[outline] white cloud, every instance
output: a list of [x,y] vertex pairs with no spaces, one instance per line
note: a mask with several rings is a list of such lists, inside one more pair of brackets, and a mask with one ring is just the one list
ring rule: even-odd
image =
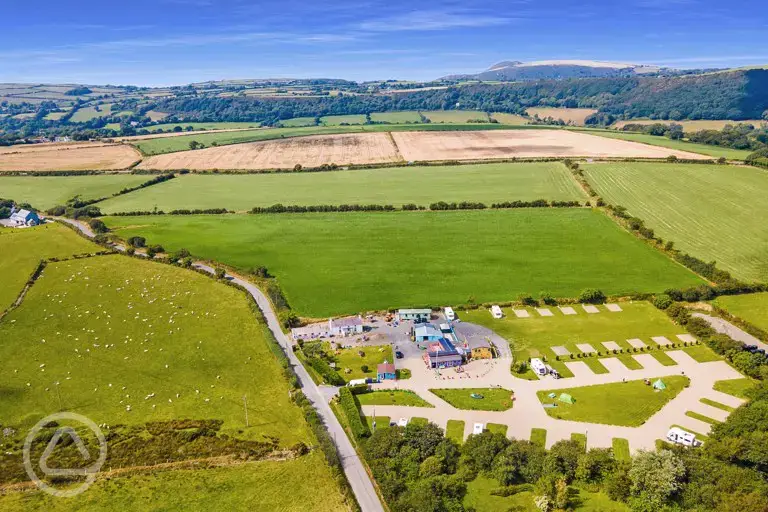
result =
[[357,28],[362,31],[377,32],[412,31],[433,31],[464,27],[482,27],[504,25],[514,21],[514,18],[487,15],[468,12],[433,10],[425,10],[421,11],[414,11],[392,17],[365,21],[358,24]]

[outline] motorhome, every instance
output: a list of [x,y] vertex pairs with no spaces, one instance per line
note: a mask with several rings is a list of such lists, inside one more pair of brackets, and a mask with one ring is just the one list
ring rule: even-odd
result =
[[498,305],[493,305],[491,308],[491,313],[493,317],[493,318],[500,319],[503,317],[503,313],[501,309]]
[[454,321],[456,317],[454,310],[450,307],[445,307],[444,310],[445,318],[449,321]]
[[536,375],[541,376],[546,376],[548,373],[547,367],[541,359],[537,358],[532,358],[530,364],[531,369],[533,370]]
[[680,428],[676,427],[672,427],[668,432],[667,437],[668,440],[673,443],[692,447],[699,446],[703,443],[701,441],[697,440],[695,435],[689,432],[685,431]]

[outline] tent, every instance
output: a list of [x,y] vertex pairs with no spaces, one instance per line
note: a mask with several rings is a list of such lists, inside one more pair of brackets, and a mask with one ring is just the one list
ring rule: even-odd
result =
[[659,379],[653,383],[653,388],[659,390],[665,390],[667,386],[665,384],[661,379]]
[[574,404],[575,402],[574,398],[569,394],[565,393],[561,393],[559,397],[559,401],[570,404]]

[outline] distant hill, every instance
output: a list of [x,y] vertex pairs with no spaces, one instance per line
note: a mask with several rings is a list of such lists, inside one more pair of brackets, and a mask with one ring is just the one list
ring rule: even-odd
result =
[[651,65],[581,60],[547,60],[543,61],[522,62],[518,61],[505,61],[495,64],[486,70],[475,75],[456,75],[445,78],[458,79],[476,79],[486,81],[498,80],[503,81],[527,81],[551,79],[623,77],[654,74],[664,71],[675,71],[670,69]]

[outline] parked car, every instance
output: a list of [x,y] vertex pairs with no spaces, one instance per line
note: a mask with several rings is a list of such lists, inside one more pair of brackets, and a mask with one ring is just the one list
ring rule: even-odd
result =
[[395,357],[398,359],[403,359],[404,357],[404,356],[403,352],[399,351],[396,351],[395,353]]

